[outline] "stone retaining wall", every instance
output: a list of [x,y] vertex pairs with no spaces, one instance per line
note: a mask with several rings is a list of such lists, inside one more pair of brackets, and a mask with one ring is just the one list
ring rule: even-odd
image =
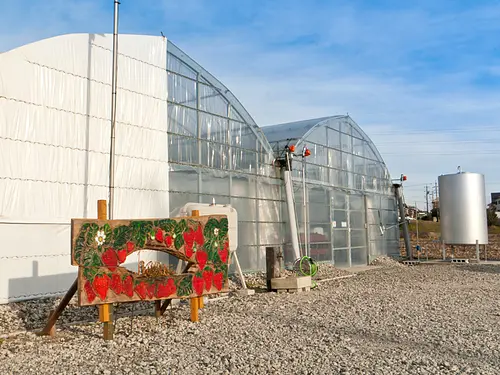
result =
[[[442,246],[439,240],[439,234],[433,233],[424,233],[419,235],[418,243],[421,248],[421,257],[426,259],[426,252],[428,252],[429,259],[442,259]],[[500,234],[489,234],[489,243],[486,247],[486,252],[487,260],[500,260]],[[476,259],[476,248],[474,244],[469,246],[454,246],[454,258],[461,258]],[[412,246],[414,257],[417,258],[417,255],[415,247],[417,244],[417,240],[416,233],[410,233],[411,246]],[[401,256],[406,257],[406,252],[403,239],[401,237],[400,242],[400,250]],[[452,253],[452,248],[450,245],[446,245],[446,257],[451,259]],[[484,261],[484,246],[480,245],[480,259]]]

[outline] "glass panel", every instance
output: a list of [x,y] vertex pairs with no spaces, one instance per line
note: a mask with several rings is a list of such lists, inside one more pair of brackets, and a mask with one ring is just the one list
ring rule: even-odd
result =
[[196,92],[196,82],[190,79],[185,78],[176,74],[168,73],[168,100],[191,107],[196,108],[197,103]]
[[311,152],[311,156],[307,157],[308,162],[315,164],[324,166],[328,164],[327,151],[328,149],[323,146],[316,144],[309,144],[308,147],[309,148]]
[[[189,192],[198,193],[198,174],[196,170],[192,168],[188,167],[184,167],[181,165],[177,165],[175,169],[169,172],[169,191],[185,192]],[[188,169],[180,169],[182,168],[190,168]]]
[[331,148],[341,149],[340,134],[339,132],[331,129],[328,129],[328,146]]
[[250,173],[256,173],[257,158],[257,154],[256,152],[243,149],[235,148],[231,148],[232,155],[231,168],[237,170],[244,171]]
[[188,138],[183,136],[175,135],[170,134],[168,138],[169,142],[168,150],[169,156],[169,161],[178,162],[182,162],[192,164],[198,164],[198,150],[197,143],[196,139]]
[[328,149],[328,162],[327,160],[328,166],[336,168],[341,168],[342,165],[341,152],[337,150],[332,149]]
[[354,188],[360,190],[364,190],[365,186],[365,176],[364,176],[356,174],[354,176]]
[[341,138],[342,150],[351,153],[352,151],[352,138],[348,135],[342,133],[341,136]]
[[167,108],[168,116],[168,132],[173,133],[194,137],[197,138],[197,114],[196,110],[187,108],[172,104],[169,104]]
[[347,208],[346,197],[346,193],[340,191],[334,190],[331,198],[332,204],[331,204],[333,208],[340,209],[345,209]]
[[351,230],[351,247],[362,247],[366,246],[366,234],[365,230]]
[[329,174],[329,180],[331,185],[334,186],[340,186],[339,174],[339,170],[337,169],[331,169],[331,168],[328,170]]
[[361,248],[351,249],[351,266],[357,266],[366,265],[367,263],[367,250],[366,246]]
[[347,247],[348,245],[348,231],[346,230],[334,230],[332,233],[334,249],[343,248]]
[[342,153],[342,169],[346,171],[352,172],[353,170],[353,155],[348,153]]
[[364,156],[364,151],[366,142],[362,140],[355,138],[353,138],[353,154],[360,156]]
[[179,59],[175,56],[170,53],[167,53],[167,70],[168,70],[179,73],[183,75],[191,78],[196,79],[197,75],[195,71],[190,68]]
[[342,121],[341,126],[341,132],[345,133],[349,135],[351,135],[351,131],[352,127],[350,123],[346,121]]
[[335,266],[340,267],[348,267],[349,265],[349,253],[347,249],[342,249],[344,250],[335,250],[334,253],[334,262]]
[[321,241],[314,242],[311,239],[310,248],[310,253],[312,258],[316,261],[331,261],[332,259],[331,244],[328,242],[319,242]]
[[227,117],[228,113],[228,103],[227,101],[218,90],[210,86],[203,84],[199,84],[200,96],[200,109],[211,113],[216,114]]
[[202,173],[202,177],[201,192],[205,194],[212,194],[229,196],[229,180],[228,176],[224,174],[217,171],[210,171],[207,173],[206,171]]
[[364,229],[365,225],[365,214],[364,212],[352,211],[354,212],[350,212],[349,219],[350,217],[350,226],[351,228],[360,229]]
[[357,210],[359,211],[364,210],[364,198],[362,195],[352,194],[349,197],[350,206],[350,210]]
[[279,227],[279,223],[259,223],[259,233],[260,245],[274,245],[282,243],[283,240],[280,235]]
[[336,228],[342,228],[344,222],[344,227],[346,227],[347,219],[347,211],[337,210],[335,210],[333,216],[333,221],[337,222],[336,223]]
[[251,150],[257,150],[257,138],[256,136],[248,125],[237,122],[231,121],[230,123],[231,145]]
[[354,165],[353,171],[356,173],[364,175],[366,173],[365,166],[365,159],[358,156],[353,156],[352,160],[353,162],[353,167]]
[[233,175],[232,182],[231,195],[234,196],[251,198],[252,197],[256,197],[256,179],[250,176],[238,175]]
[[236,198],[231,198],[231,203],[232,207],[236,209],[240,219],[245,219],[245,221],[253,221],[257,220],[256,207],[256,199]]
[[229,143],[228,134],[228,125],[227,120],[219,117],[203,113],[200,113],[201,139],[204,139],[215,142],[224,143]]
[[201,145],[201,164],[216,169],[229,169],[229,148],[228,146],[205,141],[200,141]]
[[327,145],[327,131],[325,127],[321,126],[315,130],[310,134],[307,137],[306,143],[312,142],[321,145]]

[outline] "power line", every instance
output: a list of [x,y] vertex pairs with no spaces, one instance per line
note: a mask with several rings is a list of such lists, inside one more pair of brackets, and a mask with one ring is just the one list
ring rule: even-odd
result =
[[[500,143],[500,139],[480,139],[476,140],[427,140],[426,139],[425,144],[431,143],[429,144],[465,144],[488,143]],[[397,143],[400,144],[414,144],[415,142],[414,140],[402,141],[398,140]],[[380,145],[393,145],[394,141],[390,142],[378,142],[375,144]]]

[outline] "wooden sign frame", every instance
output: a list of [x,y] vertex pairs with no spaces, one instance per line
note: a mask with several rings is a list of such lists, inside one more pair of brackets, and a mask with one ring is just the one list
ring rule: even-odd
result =
[[[146,300],[152,301],[156,300],[199,297],[204,295],[227,292],[229,288],[228,281],[229,251],[228,220],[226,215],[204,216],[160,219],[126,220],[107,220],[75,219],[71,220],[71,258],[72,264],[79,267],[78,278],[78,302],[80,306],[95,305]],[[189,263],[185,273],[153,277],[133,272],[121,266],[129,255],[137,251],[146,249],[167,253]]]

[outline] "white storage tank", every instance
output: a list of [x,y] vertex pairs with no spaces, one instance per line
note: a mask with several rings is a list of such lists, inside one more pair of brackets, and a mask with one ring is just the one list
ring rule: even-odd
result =
[[456,174],[442,175],[438,177],[439,189],[439,201],[442,238],[445,244],[458,245],[476,245],[476,240],[481,244],[488,244],[488,232],[486,210],[485,185],[484,175],[476,173],[460,172]]

